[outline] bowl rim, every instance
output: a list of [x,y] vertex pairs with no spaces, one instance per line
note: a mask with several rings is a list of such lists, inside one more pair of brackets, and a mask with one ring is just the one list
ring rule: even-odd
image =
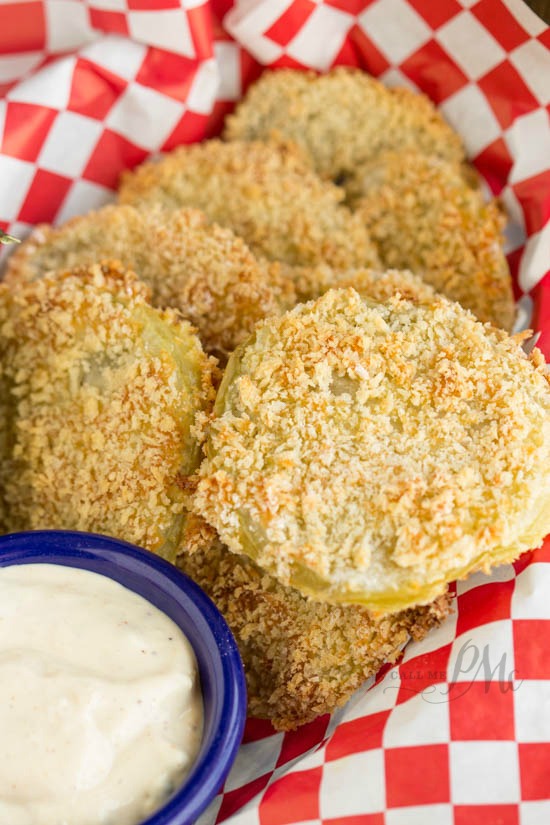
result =
[[[133,586],[124,581],[125,574],[130,573],[152,583],[170,599],[176,600],[190,618],[198,623],[197,633],[205,640],[205,647],[210,656],[215,649],[223,678],[223,689],[219,713],[219,724],[182,785],[161,807],[137,825],[192,825],[219,791],[233,763],[242,739],[246,717],[247,698],[243,665],[234,637],[224,618],[213,602],[193,580],[167,561],[151,552],[122,540],[100,534],[66,530],[35,530],[0,535],[0,567],[27,564],[56,564],[89,570],[111,578],[131,590]],[[92,565],[106,561],[120,570],[122,581]]]

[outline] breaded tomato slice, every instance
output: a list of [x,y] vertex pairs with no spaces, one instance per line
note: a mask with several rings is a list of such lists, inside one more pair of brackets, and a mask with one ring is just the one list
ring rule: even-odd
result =
[[550,530],[550,391],[541,353],[527,358],[516,338],[479,321],[456,303],[441,299],[422,304],[394,297],[385,304],[363,299],[352,288],[330,291],[316,301],[300,305],[283,316],[260,322],[252,338],[231,357],[217,397],[194,505],[232,551],[247,554],[279,581],[319,600],[362,604],[371,609],[390,612],[428,603],[446,590],[447,582],[510,560],[538,545]]
[[213,398],[211,361],[204,354],[193,328],[171,311],[161,311],[150,306],[148,289],[133,274],[114,264],[107,263],[50,275],[14,288],[0,286],[0,349],[5,371],[16,404],[9,452],[13,470],[5,481],[8,530],[60,528],[100,532],[128,540],[174,560],[184,540],[187,511],[184,479],[198,468],[201,450],[194,431],[196,415],[208,409]]
[[338,267],[377,266],[378,257],[363,225],[341,202],[344,196],[343,190],[319,179],[299,153],[290,146],[257,142],[223,143],[217,139],[180,147],[157,161],[148,162],[123,175],[120,191],[120,202],[136,205],[158,203],[172,210],[186,205],[202,209],[211,220],[228,227],[243,238],[255,254],[294,265],[324,263]]
[[510,330],[514,319],[514,303],[511,278],[503,249],[505,217],[495,201],[485,203],[481,192],[468,186],[454,166],[437,159],[428,158],[418,153],[387,153],[357,171],[357,214],[362,217],[386,268],[409,268],[429,283],[438,291],[470,310],[480,319]]
[[106,258],[115,258],[134,271],[151,288],[153,305],[178,309],[184,317],[196,326],[202,343],[206,350],[224,359],[251,333],[256,321],[289,307],[295,303],[292,284],[278,274],[277,267],[256,259],[245,243],[228,229],[209,224],[203,213],[193,209],[165,210],[157,205],[141,209],[126,205],[109,205],[97,211],[75,218],[58,228],[40,224],[9,259],[5,280],[9,284],[34,280],[49,271],[91,264]]
[[321,176],[345,183],[353,179],[357,165],[372,159],[381,151],[413,149],[460,164],[465,157],[461,138],[453,131],[426,96],[403,88],[390,89],[361,70],[338,66],[324,75],[289,69],[264,72],[256,83],[252,85],[234,113],[228,117],[224,136],[230,140],[287,139],[297,144],[311,160],[314,167]]
[[343,705],[360,686],[386,662],[395,662],[409,638],[422,639],[432,627],[439,625],[449,612],[449,601],[446,594],[430,605],[387,616],[376,615],[361,607],[316,602],[303,596],[295,589],[283,586],[272,576],[262,571],[246,556],[233,554],[219,543],[208,549],[178,557],[178,566],[207,592],[224,616],[235,636],[244,665],[247,682],[249,712],[252,716],[269,719],[278,730],[293,729]]

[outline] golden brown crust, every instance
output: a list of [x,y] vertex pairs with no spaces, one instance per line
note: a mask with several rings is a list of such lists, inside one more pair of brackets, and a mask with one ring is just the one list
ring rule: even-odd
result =
[[478,323],[472,314],[444,299],[418,304],[394,296],[384,305],[361,299],[353,289],[340,289],[257,326],[254,337],[231,358],[217,398],[194,506],[233,552],[248,554],[285,584],[330,601],[359,602],[376,609],[393,610],[430,601],[452,580],[482,566],[509,561],[540,542],[550,527],[550,394],[542,363],[536,369],[515,341],[498,329]]
[[249,711],[251,715],[270,719],[278,730],[290,730],[344,704],[354,691],[386,662],[395,662],[408,638],[420,639],[433,627],[438,626],[449,612],[451,602],[445,595],[431,605],[384,617],[371,614],[364,608],[321,603],[305,598],[296,590],[285,587],[245,557],[233,554],[216,542],[210,549],[179,557],[178,566],[204,588],[223,614],[236,638],[244,664],[248,691]]
[[72,220],[57,229],[41,224],[9,259],[5,280],[9,285],[33,280],[48,271],[91,264],[107,257],[115,258],[136,272],[152,291],[152,301],[155,306],[176,308],[196,327],[206,350],[224,359],[249,335],[257,321],[296,303],[291,283],[280,276],[276,266],[257,260],[242,240],[228,229],[209,224],[202,213],[195,209],[163,210],[158,205],[139,210],[127,205],[111,205]]
[[63,273],[52,273],[41,279],[14,287],[0,286],[0,351],[16,412],[9,452],[13,472],[4,479],[8,529],[64,528],[103,532],[139,544],[173,559],[180,548],[184,530],[188,497],[177,483],[178,478],[195,472],[201,452],[193,430],[196,413],[209,408],[213,399],[212,377],[213,363],[204,354],[192,327],[170,310],[162,311],[150,307],[148,289],[135,275],[116,264],[106,263]]
[[464,159],[464,149],[460,138],[446,123],[426,96],[402,88],[389,89],[361,70],[338,66],[324,75],[288,69],[265,72],[249,90],[233,115],[227,118],[225,137],[231,140],[286,139],[295,142],[310,159],[319,174],[337,181],[353,179],[357,165],[372,159],[381,151],[415,149],[425,154],[438,156],[459,164]]
[[388,268],[409,268],[443,294],[471,310],[480,319],[510,330],[514,319],[514,302],[510,275],[503,249],[503,231],[505,220],[496,202],[484,203],[481,192],[471,189],[463,180],[456,168],[440,160],[428,158],[417,153],[387,153],[378,157],[376,161],[357,170],[355,193],[359,196],[357,208],[378,248],[381,259]]
[[180,147],[157,162],[149,162],[122,176],[119,201],[136,205],[158,202],[169,208],[192,206],[202,209],[210,219],[230,228],[244,239],[254,252],[271,260],[304,265],[327,263],[336,267],[375,266],[379,261],[360,219],[355,218],[341,203],[344,192],[331,184],[321,181],[297,152],[286,145],[274,145],[257,142],[225,144],[215,139],[204,143]]

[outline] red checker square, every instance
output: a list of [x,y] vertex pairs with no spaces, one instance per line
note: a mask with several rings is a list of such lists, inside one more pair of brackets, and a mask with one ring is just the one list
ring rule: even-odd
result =
[[[543,543],[541,547],[532,552],[532,562],[545,562],[550,563],[550,536],[548,536]],[[540,291],[545,293],[547,302],[550,298],[550,271],[538,285],[541,289]],[[550,307],[547,303],[548,314],[540,312],[540,319],[546,318],[550,317]],[[534,326],[537,328],[542,324],[538,324]]]
[[[512,563],[517,576],[531,564],[535,561],[534,556],[534,551],[529,551],[522,554],[519,559]],[[524,294],[519,291],[519,286],[513,283],[513,286],[517,287],[518,295],[514,294],[516,298]],[[531,322],[533,329],[538,329],[538,325],[533,318]],[[513,272],[516,276],[519,269],[519,260],[516,267],[514,270],[510,267]],[[517,255],[518,251],[523,253],[523,250],[516,250],[512,255]]]
[[204,5],[186,9],[188,23],[195,51],[196,58],[199,60],[207,59],[213,56],[214,52],[213,46],[214,42],[214,23],[207,4]]
[[480,0],[471,9],[472,13],[504,48],[508,53],[529,39],[529,35],[523,28],[501,0]]
[[388,808],[395,807],[423,805],[448,802],[450,791],[448,745],[428,745],[385,749],[386,795]]
[[195,78],[197,71],[197,61],[157,48],[149,48],[136,77],[136,81],[144,86],[153,88],[182,102],[186,102],[190,88]]
[[270,68],[288,68],[302,70],[310,70],[310,67],[306,64],[301,62],[286,54],[283,54],[273,62],[270,66]]
[[5,116],[4,137],[0,148],[3,153],[19,159],[34,162],[38,156],[49,131],[57,115],[57,111],[38,105],[8,101]]
[[457,601],[458,616],[457,621],[457,636],[462,634],[480,625],[492,622],[510,618],[511,606],[511,600],[514,589],[514,580],[491,584],[487,584],[476,587],[458,596]]
[[343,42],[339,52],[335,55],[332,66],[345,66],[358,68],[360,64],[358,55],[348,34],[348,36]]
[[209,138],[217,136],[221,133],[224,127],[226,118],[234,109],[236,104],[232,101],[219,101],[218,99],[215,103],[212,111],[208,119],[204,137]]
[[550,636],[550,620],[527,619],[523,620],[518,619],[513,621],[515,672],[516,679],[550,679],[550,656],[548,656],[548,640]]
[[316,4],[311,0],[295,0],[288,8],[268,30],[264,32],[265,36],[281,46],[286,46],[296,35],[316,8]]
[[224,792],[222,802],[217,817],[216,821],[221,822],[234,814],[242,807],[249,802],[266,787],[272,774],[268,773],[247,784],[228,792]]
[[105,118],[112,106],[123,92],[127,85],[126,81],[102,67],[85,59],[79,58],[75,65],[68,108],[70,111],[100,120]]
[[354,15],[358,15],[375,2],[378,0],[325,0],[325,5],[331,6],[345,12]]
[[521,799],[526,800],[541,800],[550,798],[550,743],[520,743],[518,747],[519,751],[520,778],[521,784]]
[[353,46],[359,61],[359,65],[374,76],[378,77],[386,71],[390,67],[390,63],[360,26],[354,25],[350,31],[349,35],[349,39]]
[[471,681],[473,682],[459,682],[449,685],[449,708],[451,739],[456,741],[475,740],[515,740],[514,717],[514,702],[512,686],[507,683]]
[[292,772],[281,777],[268,787],[259,805],[259,815],[260,825],[288,825],[319,818],[319,793],[322,776],[322,768],[318,767],[312,770]]
[[536,38],[548,48],[550,49],[550,27],[549,27]]
[[44,4],[41,2],[11,3],[0,4],[0,54],[43,50],[45,44],[46,28],[44,10]]
[[[127,6],[129,10],[149,10],[154,11],[159,10],[159,0],[126,0]],[[161,7],[162,5],[162,10],[175,9],[181,8],[181,4],[180,0],[162,0]]]
[[209,120],[209,115],[196,113],[188,110],[179,121],[174,129],[162,146],[162,151],[168,151],[182,144],[188,144],[200,141],[204,139]]
[[110,188],[116,188],[121,172],[125,169],[131,169],[145,159],[147,152],[133,144],[122,136],[109,130],[105,130],[98,142],[83,173],[83,178]]
[[260,740],[276,734],[276,732],[269,720],[258,719],[250,717],[247,717],[243,738],[243,744]]
[[478,85],[485,95],[501,126],[505,129],[512,124],[515,119],[539,107],[536,99],[530,91],[513,65],[509,61],[505,60],[477,81]]
[[129,32],[126,15],[122,12],[93,8],[89,8],[90,21],[93,28],[110,33],[115,33],[127,37]]
[[18,220],[31,224],[53,221],[72,183],[72,180],[45,170],[39,169],[36,174],[19,213]]
[[531,235],[541,230],[550,220],[550,169],[539,174],[514,184],[513,190],[521,205],[524,213],[527,234]]
[[513,160],[510,154],[506,143],[502,138],[498,138],[477,155],[474,161],[475,166],[482,175],[488,184],[493,194],[497,196],[502,190],[507,183],[510,172],[513,165]]
[[359,752],[382,747],[383,734],[390,711],[386,710],[339,724],[326,746],[326,757],[327,762]]
[[251,84],[257,80],[265,68],[259,63],[247,52],[243,48],[240,51],[240,74],[243,94]]
[[431,40],[409,57],[400,67],[402,72],[406,75],[417,85],[436,103],[440,103],[465,86],[469,82],[467,77],[452,59],[435,40]]
[[[512,252],[508,253],[506,257],[512,280],[512,286],[515,299],[517,300],[523,293],[520,289],[518,283],[519,269],[523,254],[525,248],[521,247]],[[525,556],[529,557],[529,553],[522,555],[519,561],[515,562],[513,566],[516,570],[516,573],[520,572],[517,566],[521,564]]]
[[518,805],[511,804],[505,805],[499,805],[486,804],[482,805],[458,805],[454,806],[454,825],[519,825],[519,810]]
[[352,816],[322,819],[322,825],[384,825],[385,822],[384,813],[375,813],[373,814],[364,814]]
[[447,668],[452,646],[448,644],[438,649],[402,662],[399,666],[400,684],[396,704],[401,704],[414,696],[424,692],[428,695],[433,693],[432,686],[442,683],[447,681]]
[[298,757],[323,742],[330,719],[330,715],[326,714],[311,722],[302,726],[297,730],[285,734],[277,763],[277,767],[282,766]]
[[409,0],[409,4],[415,8],[415,9],[429,25],[434,31],[462,11],[460,3],[455,0],[439,0],[435,3],[431,0]]

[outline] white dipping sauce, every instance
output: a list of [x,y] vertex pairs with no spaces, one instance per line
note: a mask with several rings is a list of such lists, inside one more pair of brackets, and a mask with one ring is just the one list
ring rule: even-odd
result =
[[145,599],[104,576],[70,567],[42,564],[0,567],[0,823],[12,825],[136,825],[157,809],[181,783],[197,755],[202,734],[203,710],[196,661],[190,644],[175,623]]

